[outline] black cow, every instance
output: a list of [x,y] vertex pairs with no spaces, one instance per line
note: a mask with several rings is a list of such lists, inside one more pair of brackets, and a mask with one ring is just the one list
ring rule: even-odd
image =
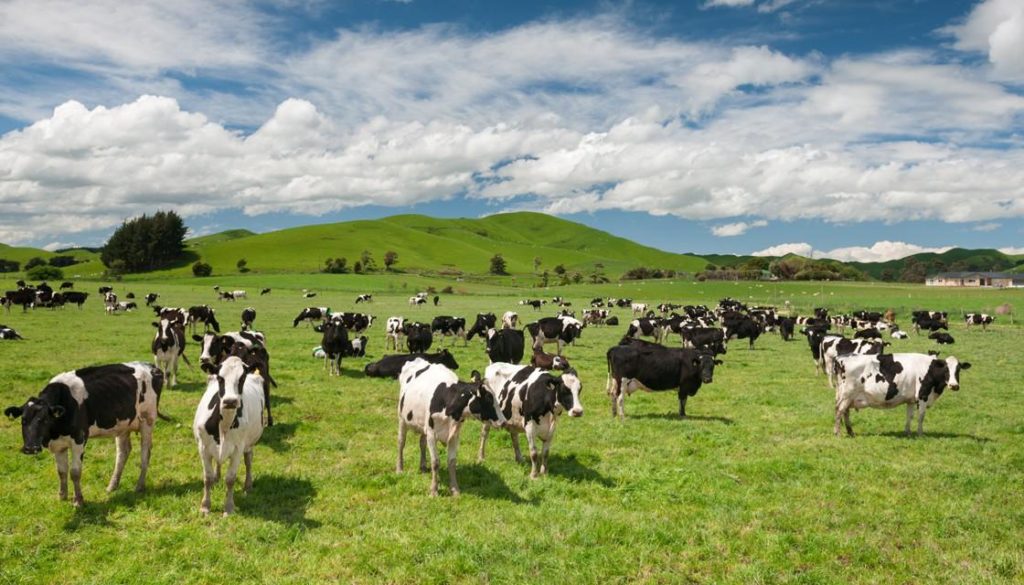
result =
[[432,354],[394,354],[384,357],[380,360],[366,365],[364,369],[365,375],[372,377],[383,377],[397,378],[403,367],[406,363],[416,359],[421,358],[431,363],[438,363],[454,370],[458,369],[458,364],[450,352],[443,348],[440,352]]
[[74,285],[74,283],[70,281],[66,281],[62,282],[60,286],[59,285],[60,290],[71,289],[73,289]]
[[113,291],[113,287],[109,286],[102,286],[98,288],[98,293],[102,295]]
[[351,345],[349,341],[347,329],[339,322],[331,320],[321,326],[322,334],[321,346],[325,354],[324,368],[326,369],[330,363],[330,375],[341,375],[341,364],[342,356],[351,351]]
[[81,309],[88,296],[88,292],[72,291],[68,291],[61,294],[65,303],[76,304]]
[[465,318],[458,318],[450,316],[438,316],[433,319],[431,325],[432,331],[446,337],[452,337],[452,345],[454,346],[456,340],[461,337],[464,341],[464,346],[467,342],[466,339]]
[[5,306],[9,312],[11,306],[16,305],[22,306],[23,312],[27,312],[29,308],[33,307],[36,301],[36,290],[32,288],[19,288],[21,289],[10,291],[5,291],[5,297],[7,302]]
[[308,324],[312,324],[315,321],[321,321],[329,318],[331,313],[329,307],[305,307],[293,321],[293,327],[297,327],[298,323],[305,320]]
[[81,506],[84,502],[81,487],[82,464],[87,441],[91,438],[112,437],[116,439],[117,453],[114,471],[107,489],[111,491],[117,489],[131,446],[130,433],[139,432],[141,439],[141,468],[135,491],[143,491],[150,458],[154,424],[157,418],[159,397],[163,386],[163,375],[152,364],[129,363],[89,367],[62,373],[52,378],[38,396],[31,397],[21,406],[9,406],[4,412],[10,418],[22,418],[23,453],[33,455],[47,448],[54,453],[60,484],[59,497],[67,500],[68,459],[67,450],[71,451],[70,474],[74,490],[74,506]]
[[955,341],[953,337],[949,333],[939,332],[934,332],[929,335],[929,338],[935,341],[940,344],[953,344]]
[[242,331],[252,329],[254,321],[256,317],[256,310],[252,307],[248,307],[242,311],[241,316],[241,327]]
[[785,341],[790,341],[793,337],[795,326],[795,319],[791,317],[783,317],[778,320],[780,336]]
[[742,319],[725,321],[725,336],[726,340],[747,338],[749,342],[749,349],[753,349],[755,341],[763,331],[763,327],[751,318],[747,317]]
[[922,328],[931,332],[935,332],[941,329],[945,329],[948,330],[948,324],[943,320],[926,317],[923,317],[914,319],[915,332],[919,334]]
[[523,331],[511,329],[492,330],[489,333],[487,342],[486,351],[491,363],[500,362],[519,364],[524,357],[525,340]]
[[467,341],[472,339],[474,335],[479,335],[482,337],[486,338],[486,334],[489,329],[495,328],[497,320],[495,313],[487,313],[485,314],[478,314],[474,324],[467,333],[466,337]]
[[642,387],[654,391],[677,390],[679,402],[679,416],[684,418],[687,399],[697,393],[702,384],[713,382],[714,366],[723,363],[711,353],[687,348],[680,349],[670,348],[640,340],[623,340],[629,344],[614,346],[607,351],[606,356],[609,374],[608,391],[612,401],[612,416],[618,415],[624,420],[624,397]]
[[262,290],[261,288],[260,294],[261,296],[272,293],[271,292],[271,288],[263,288]]
[[684,329],[682,336],[684,344],[692,348],[710,351],[716,355],[726,353],[725,340],[725,334],[720,328],[709,328],[695,327],[688,329]]
[[146,306],[150,306],[159,298],[159,294],[155,293],[149,293],[144,297]]
[[871,327],[857,331],[854,335],[854,339],[882,339],[882,334],[877,328]]
[[615,326],[619,325],[619,320],[617,316],[610,316],[612,317],[608,317],[605,321],[605,325],[610,326]]
[[430,349],[433,339],[433,335],[430,325],[423,323],[416,322],[404,324],[407,346],[410,353],[423,353]]

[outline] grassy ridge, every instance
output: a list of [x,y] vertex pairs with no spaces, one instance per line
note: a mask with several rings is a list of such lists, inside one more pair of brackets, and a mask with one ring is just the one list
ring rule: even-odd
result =
[[[507,433],[492,432],[486,461],[475,462],[479,423],[466,423],[459,456],[460,499],[427,497],[429,477],[416,472],[417,441],[408,441],[405,474],[394,474],[397,382],[366,379],[359,373],[366,362],[382,355],[382,325],[371,328],[369,358],[344,360],[344,376],[330,379],[309,353],[319,337],[307,327],[292,328],[291,320],[305,304],[369,310],[381,318],[396,314],[426,320],[435,315],[517,310],[527,321],[543,314],[516,305],[522,291],[491,283],[466,283],[466,295],[443,295],[441,308],[410,309],[405,298],[430,279],[411,276],[257,276],[122,283],[118,292],[161,292],[164,305],[212,304],[214,283],[250,290],[273,285],[274,293],[236,304],[214,304],[224,328],[233,329],[245,304],[258,308],[257,327],[266,332],[279,387],[272,396],[277,423],[256,446],[253,493],[235,498],[239,511],[230,519],[198,515],[202,472],[189,426],[205,381],[199,372],[182,367],[182,386],[164,392],[160,408],[175,421],[158,423],[147,494],[129,491],[138,468],[137,440],[119,493],[103,493],[115,457],[112,440],[90,441],[82,480],[87,504],[81,511],[56,500],[57,480],[51,455],[22,456],[19,424],[0,421],[0,470],[7,486],[0,502],[0,583],[222,582],[481,583],[1013,583],[1024,573],[1024,491],[1023,423],[1018,381],[1024,372],[1016,345],[1022,330],[1000,319],[988,334],[953,323],[954,354],[973,363],[959,392],[947,392],[925,421],[926,438],[902,438],[903,411],[862,411],[853,415],[857,439],[831,437],[833,395],[811,365],[806,343],[767,335],[753,352],[735,343],[711,383],[687,404],[691,419],[678,421],[673,393],[639,393],[626,399],[627,421],[610,421],[603,354],[626,327],[588,328],[577,346],[566,349],[583,380],[584,418],[561,421],[552,451],[550,476],[531,482],[527,467],[514,464]],[[108,317],[92,298],[83,310],[13,312],[2,319],[28,338],[23,342],[0,342],[5,374],[0,377],[0,405],[19,404],[58,372],[87,364],[150,358],[151,314],[143,312]],[[1007,301],[1021,307],[1021,291],[957,291],[859,283],[649,283],[551,288],[580,306],[592,296],[631,296],[638,300],[712,303],[726,295],[758,303],[789,303],[803,313],[818,305],[845,308],[925,307],[952,311],[987,309]],[[480,342],[454,347],[462,378],[486,364]],[[914,335],[892,350],[923,351],[933,344]],[[355,292],[376,292],[372,305],[352,305]],[[316,303],[300,298],[299,288],[318,288]],[[213,512],[222,507],[223,489],[217,488]]]

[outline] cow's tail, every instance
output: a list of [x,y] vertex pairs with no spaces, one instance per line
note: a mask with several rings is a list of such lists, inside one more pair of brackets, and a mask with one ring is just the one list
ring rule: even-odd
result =
[[194,367],[192,365],[191,363],[187,357],[187,355],[183,350],[180,356],[181,358],[190,369]]
[[151,385],[157,399],[157,417],[161,420],[169,422],[173,420],[172,418],[162,413],[159,408],[161,394],[164,383],[164,374],[160,369],[154,366],[150,371],[151,375]]

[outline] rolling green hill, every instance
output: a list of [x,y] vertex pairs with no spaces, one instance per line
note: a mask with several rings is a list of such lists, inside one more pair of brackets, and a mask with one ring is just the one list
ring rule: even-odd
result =
[[76,274],[87,275],[102,272],[103,267],[99,260],[100,253],[82,249],[70,249],[57,252],[52,252],[36,248],[26,247],[15,247],[0,243],[0,259],[17,261],[23,266],[31,258],[38,257],[48,260],[53,257],[60,255],[64,256],[69,255],[74,257],[80,263],[63,269],[66,275]]
[[[407,271],[455,271],[472,274],[487,273],[490,258],[497,253],[503,254],[511,274],[533,274],[533,258],[541,257],[541,270],[551,270],[561,263],[569,270],[589,273],[596,263],[602,263],[608,276],[616,277],[629,268],[641,265],[691,272],[701,270],[706,263],[702,258],[666,252],[641,245],[583,225],[539,213],[519,212],[491,216],[479,219],[445,219],[414,215],[399,215],[376,220],[365,220],[298,227],[257,235],[238,230],[188,240],[188,250],[214,266],[215,273],[234,273],[237,260],[245,257],[251,270],[264,273],[317,272],[327,258],[346,257],[350,266],[368,249],[381,269],[385,251],[392,250],[399,254],[396,269]],[[170,273],[188,273],[188,266],[171,269]]]
[[949,271],[1001,271],[1008,270],[1016,264],[1016,260],[995,249],[972,249],[954,248],[942,253],[922,253],[891,261],[872,263],[851,262],[847,263],[874,278],[881,278],[884,272],[888,271],[898,276],[909,262],[917,261],[925,265],[927,274]]

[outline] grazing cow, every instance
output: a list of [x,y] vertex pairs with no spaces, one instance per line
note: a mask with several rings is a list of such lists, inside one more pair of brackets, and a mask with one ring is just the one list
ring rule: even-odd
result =
[[248,366],[238,357],[231,356],[218,366],[204,364],[204,369],[210,374],[207,388],[198,405],[194,419],[193,430],[203,467],[204,487],[200,510],[203,514],[208,514],[211,506],[211,492],[220,475],[219,471],[224,461],[228,462],[225,478],[226,495],[224,506],[224,516],[230,515],[234,510],[234,485],[240,463],[244,458],[246,473],[242,491],[248,493],[252,487],[252,469],[253,448],[263,433],[261,417],[264,406],[263,380],[260,372]]
[[971,364],[951,356],[941,360],[932,355],[907,353],[875,356],[852,356],[841,361],[841,380],[836,399],[834,434],[838,436],[840,420],[844,420],[847,432],[850,436],[854,435],[850,421],[849,408],[891,408],[903,404],[907,405],[906,414],[905,434],[910,435],[912,418],[916,406],[918,414],[918,435],[923,434],[923,422],[927,409],[937,401],[947,386],[957,392],[960,386],[959,377],[962,370],[970,369]]
[[347,330],[344,325],[331,319],[322,325],[322,335],[321,346],[325,354],[324,365],[325,370],[330,364],[330,375],[341,375],[341,362],[343,355],[351,351],[351,346],[348,336]]
[[178,359],[182,358],[188,363],[187,358],[184,354],[185,344],[185,337],[184,328],[179,322],[163,319],[158,322],[151,323],[157,330],[156,334],[151,346],[155,364],[162,372],[169,388],[173,388],[177,381]]
[[313,322],[320,321],[329,319],[331,315],[331,311],[329,307],[305,307],[293,321],[293,327],[297,327],[299,322],[306,321],[310,326]]
[[432,331],[430,325],[423,323],[415,322],[405,324],[406,343],[410,353],[423,353],[430,349],[433,339]]
[[190,331],[194,333],[196,328],[196,323],[202,323],[204,327],[204,331],[208,331],[212,328],[214,332],[219,332],[219,324],[215,316],[215,310],[207,305],[191,306],[187,311],[188,315],[186,321],[190,328]]
[[88,297],[88,293],[77,291],[68,291],[63,294],[63,299],[65,303],[76,304],[80,310]]
[[345,327],[351,331],[359,333],[363,332],[371,326],[375,316],[359,313],[345,312],[343,313],[334,313],[330,315],[330,319],[341,322]]
[[525,300],[520,302],[520,304],[529,305],[535,310],[540,310],[543,304],[547,302],[545,300],[535,299],[531,299],[529,300]]
[[236,299],[232,292],[227,291],[223,291],[218,293],[219,300],[224,301],[230,301],[234,302]]
[[[529,366],[520,366],[504,363],[493,363],[485,369],[486,386],[497,395],[502,414],[507,421],[506,427],[511,434],[516,463],[523,461],[518,436],[523,431],[528,441],[531,464],[531,480],[548,472],[548,458],[559,416],[565,410],[573,417],[583,416],[583,406],[580,400],[582,385],[576,372],[571,369],[565,370],[560,378],[547,371]],[[483,461],[489,429],[485,424],[481,433],[478,461]],[[537,439],[541,439],[543,446],[538,454]]]
[[233,300],[243,299],[247,298],[247,294],[245,290],[235,290],[230,293],[232,296]]
[[242,311],[241,316],[241,330],[244,331],[252,329],[254,321],[256,317],[256,310],[252,307],[247,307]]
[[447,446],[447,465],[451,495],[457,496],[460,492],[456,476],[456,466],[461,426],[466,418],[470,416],[482,421],[486,429],[491,422],[499,427],[504,426],[506,421],[499,408],[494,393],[487,389],[478,372],[474,370],[471,383],[460,382],[456,374],[444,366],[417,359],[406,364],[401,371],[398,416],[398,449],[396,472],[401,473],[404,468],[403,452],[407,433],[410,429],[420,434],[420,469],[426,472],[426,451],[430,453],[431,486],[430,494],[435,497],[438,492],[439,457],[437,445],[438,441]]
[[73,289],[74,285],[74,283],[70,281],[65,281],[60,284],[59,289],[62,290],[69,289]]
[[557,343],[557,354],[561,355],[565,345],[573,342],[581,334],[581,328],[578,321],[568,322],[564,319],[553,318],[543,318],[535,323],[531,323],[526,326],[533,340],[532,347],[542,347],[547,343]]
[[502,329],[516,329],[518,321],[518,316],[516,312],[510,311],[506,311],[502,317]]
[[356,297],[355,302],[357,304],[363,302],[368,302],[366,303],[372,302],[372,294],[361,294]]
[[779,327],[780,335],[784,341],[790,341],[793,337],[795,325],[795,320],[790,317],[783,317],[779,319]]
[[443,348],[440,352],[432,354],[395,354],[383,357],[381,360],[365,365],[364,374],[370,377],[384,377],[397,378],[405,364],[416,359],[422,359],[431,363],[441,364],[450,369],[456,370],[460,367],[450,352]]
[[645,303],[632,303],[631,305],[632,311],[633,316],[641,315],[645,315],[648,310],[648,305]]
[[146,307],[150,306],[159,298],[159,294],[155,293],[147,293],[144,298]]
[[973,325],[981,325],[983,331],[986,330],[987,326],[994,322],[995,317],[982,313],[970,313],[965,315],[965,325],[969,328]]
[[413,296],[410,297],[408,302],[410,306],[421,306],[426,304],[427,300],[425,297]]
[[935,340],[938,344],[953,344],[955,341],[953,337],[949,334],[944,332],[934,332],[929,335],[929,339]]
[[460,338],[464,341],[464,346],[468,343],[466,340],[465,318],[457,318],[449,316],[438,316],[433,319],[431,325],[432,331],[443,336],[452,338],[452,346],[454,346],[456,340]]
[[270,288],[263,288],[262,290],[261,288],[260,295],[262,296],[268,294],[270,294],[272,289]]
[[404,317],[400,316],[393,316],[388,318],[385,328],[385,351],[390,347],[397,351],[398,346],[404,334]]
[[475,334],[485,338],[488,330],[495,327],[497,319],[494,313],[486,313],[484,314],[477,314],[474,324],[467,333],[467,341],[472,339]]
[[612,404],[612,417],[619,415],[624,420],[624,397],[642,388],[653,391],[678,390],[679,416],[686,417],[685,407],[688,398],[696,395],[702,384],[710,384],[713,380],[714,366],[723,363],[711,353],[698,350],[669,348],[639,340],[630,340],[628,344],[611,347],[606,354],[609,375],[607,388]]
[[52,378],[38,396],[30,397],[24,405],[8,407],[4,414],[11,418],[22,417],[23,454],[35,455],[47,447],[54,455],[60,482],[59,499],[67,499],[68,459],[67,450],[71,451],[70,474],[74,490],[74,506],[81,506],[84,502],[80,482],[85,446],[89,438],[115,437],[117,449],[114,471],[107,488],[108,492],[117,489],[131,446],[130,433],[139,432],[141,442],[141,467],[135,491],[144,491],[151,450],[153,431],[157,416],[159,397],[163,384],[163,375],[153,365],[134,362],[90,367],[62,373]]
[[0,340],[23,340],[23,337],[19,333],[12,328],[5,325],[0,325]]
[[749,344],[748,349],[754,349],[754,343],[763,331],[763,327],[759,323],[748,317],[736,320],[729,320],[725,321],[724,332],[726,341],[734,339],[748,339]]
[[921,329],[924,329],[933,332],[943,329],[948,330],[948,324],[945,320],[923,316],[915,316],[913,320],[915,332],[919,334]]
[[523,360],[525,341],[523,331],[514,329],[504,329],[498,330],[492,329],[488,331],[486,351],[491,363],[500,362],[518,364]]
[[661,343],[664,331],[660,319],[640,318],[642,319],[634,319],[630,324],[626,333],[626,337],[634,338],[639,336],[652,337],[656,343]]
[[[530,362],[531,366],[547,370],[565,370],[570,367],[568,360],[562,356],[544,353],[542,349],[534,348]],[[504,361],[502,360],[491,360],[494,361]],[[521,330],[519,333],[522,334]]]

